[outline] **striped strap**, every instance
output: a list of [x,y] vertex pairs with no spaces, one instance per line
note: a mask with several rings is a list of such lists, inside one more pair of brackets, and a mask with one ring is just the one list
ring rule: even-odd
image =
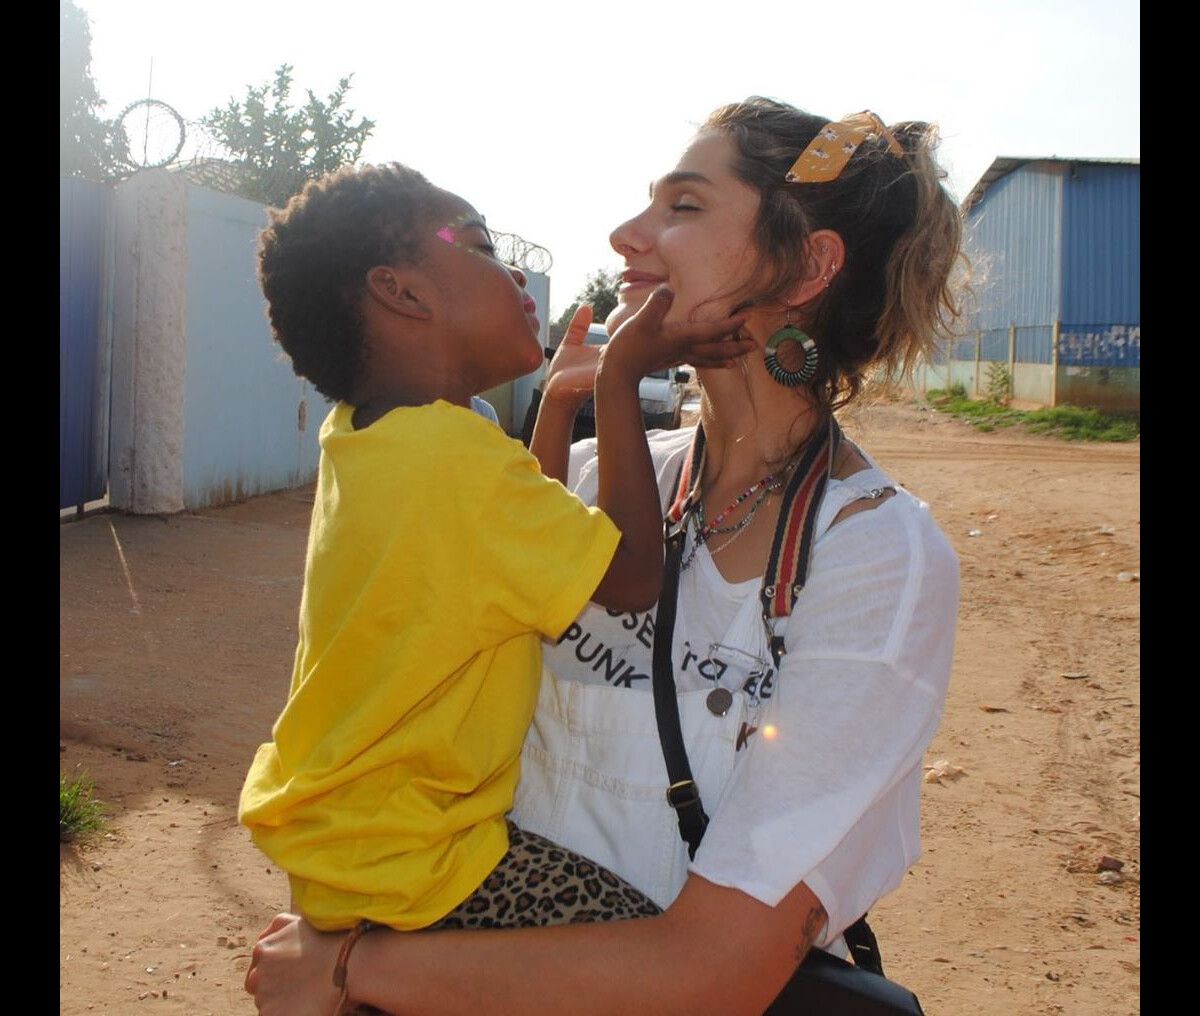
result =
[[796,467],[786,489],[760,597],[765,618],[789,617],[796,597],[806,582],[811,557],[815,524],[833,461],[840,446],[841,432],[832,416],[825,433],[808,445]]

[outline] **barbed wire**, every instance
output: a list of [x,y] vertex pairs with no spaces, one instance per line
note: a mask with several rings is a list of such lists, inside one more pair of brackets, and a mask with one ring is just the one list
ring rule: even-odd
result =
[[553,264],[553,257],[547,248],[528,241],[516,234],[490,230],[498,259],[523,270],[544,274],[548,273]]
[[175,161],[182,149],[188,134],[184,120],[174,108],[157,99],[142,99],[131,103],[123,109],[113,123],[113,144],[120,163],[132,170],[163,167]]

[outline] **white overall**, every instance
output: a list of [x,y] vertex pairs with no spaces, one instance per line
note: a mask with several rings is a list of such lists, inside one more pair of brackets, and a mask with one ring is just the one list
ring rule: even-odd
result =
[[[673,810],[664,802],[668,782],[651,696],[617,688],[561,681],[545,670],[534,724],[527,737],[513,815],[518,825],[541,834],[613,870],[664,908],[674,900],[687,877],[688,857]],[[705,705],[706,688],[679,694],[680,720],[694,778],[704,802],[717,802],[733,767],[736,741],[745,708],[745,694],[735,692],[733,705],[723,717],[714,716]]]
[[[666,804],[667,775],[651,693],[558,679],[545,667],[537,710],[523,750],[522,771],[512,815],[517,824],[580,853],[613,870],[665,909],[678,895],[688,875],[689,859],[674,810]],[[748,675],[727,655],[721,685],[731,691],[733,703],[723,716],[714,715],[706,705],[711,686],[680,691],[677,697],[682,732],[692,773],[707,811],[712,812],[725,789],[736,760],[737,741],[744,724],[758,724],[767,710],[742,688]],[[747,596],[723,642],[760,659],[770,659],[757,596]],[[681,608],[674,635],[674,658],[681,658],[686,612]],[[825,947],[843,958],[848,952],[840,936]],[[715,567],[703,549],[697,566]]]

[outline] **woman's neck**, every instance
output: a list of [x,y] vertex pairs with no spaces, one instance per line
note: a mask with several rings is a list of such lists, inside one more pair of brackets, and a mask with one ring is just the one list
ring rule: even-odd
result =
[[808,390],[783,388],[770,379],[765,370],[735,368],[704,372],[700,416],[704,428],[706,448],[704,484],[709,487],[719,478],[726,483],[752,482],[784,464],[817,430],[822,415]]

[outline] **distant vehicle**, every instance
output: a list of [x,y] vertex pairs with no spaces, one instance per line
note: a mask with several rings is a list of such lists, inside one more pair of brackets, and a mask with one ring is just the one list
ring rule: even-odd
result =
[[[639,384],[639,396],[645,429],[677,429],[680,425],[686,385],[692,375],[687,367],[673,367],[644,375]],[[594,401],[589,397],[577,414],[572,435],[572,442],[595,436]],[[609,339],[603,324],[595,323],[589,327],[585,342],[589,345],[604,345]],[[528,446],[541,392],[535,391],[522,436]],[[554,350],[547,350],[547,356],[551,355]]]
[[[690,380],[691,374],[687,368],[675,367],[644,375],[638,387],[645,429],[677,429],[680,425],[686,383]],[[595,436],[594,401],[589,398],[577,415],[573,440]],[[604,325],[594,323],[589,328],[585,342],[590,345],[603,345],[609,340]]]

